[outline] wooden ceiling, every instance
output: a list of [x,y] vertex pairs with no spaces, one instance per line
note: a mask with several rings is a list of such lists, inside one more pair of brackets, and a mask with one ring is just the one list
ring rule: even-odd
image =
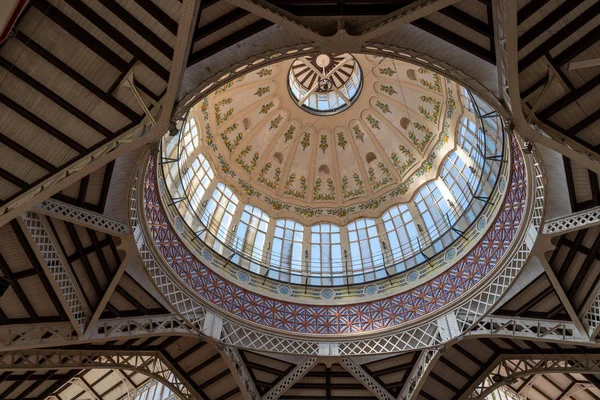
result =
[[[145,114],[130,90],[120,84],[131,70],[145,103],[161,102],[167,87],[181,15],[182,2],[167,0],[31,0],[19,19],[11,37],[0,45],[0,205],[4,205],[113,138],[118,137],[141,121]],[[599,58],[600,4],[592,0],[518,0],[519,89],[525,112],[538,125],[582,144],[593,154],[599,153],[600,67],[569,70],[569,63]],[[600,233],[597,227],[558,236],[553,251],[545,255],[552,270],[540,272],[494,312],[498,315],[569,321],[571,307],[577,314],[589,300],[600,279]],[[276,36],[278,25],[223,0],[206,0],[201,3],[180,99],[192,90],[195,83],[243,56],[301,40],[296,33]],[[0,322],[2,326],[63,322],[69,320],[17,220],[0,227],[0,274],[12,283],[0,300]],[[424,47],[436,45],[436,56],[459,65],[464,54],[483,71],[496,67],[496,33],[491,0],[463,0],[412,22],[403,32],[405,40],[420,40]],[[543,342],[496,338],[465,340],[447,350],[433,368],[418,399],[457,399],[501,353],[589,352],[583,348]],[[192,337],[156,337],[80,345],[75,348],[159,352],[186,376],[203,399],[237,399],[242,397],[221,354],[212,346]],[[121,261],[117,237],[50,217],[51,226],[92,310],[97,307]],[[119,398],[121,378],[113,371],[80,370],[40,371],[0,371],[0,398],[41,399],[53,394],[62,400],[87,397],[68,380],[79,376],[102,398]],[[330,34],[342,24],[350,33],[356,26],[396,11],[415,1],[307,0],[264,1],[265,5],[273,4],[313,29]],[[126,195],[127,175],[136,161],[133,154],[122,165],[123,159],[108,164],[53,196],[58,200],[96,212],[126,217],[126,211],[114,206]],[[371,399],[376,397],[334,361],[317,365],[280,398],[285,399]],[[123,275],[102,312],[101,318],[165,315],[171,311],[145,284],[141,283],[134,268]],[[562,399],[577,384],[589,385],[571,399],[600,399],[600,381],[594,375],[568,374],[545,374],[538,378],[519,379],[510,386],[533,399]],[[569,210],[578,211],[600,206],[600,185],[597,174],[581,167],[577,160],[563,158],[565,180],[549,177],[548,187],[569,192]],[[395,397],[405,383],[419,353],[409,353],[378,360],[358,360],[364,370]],[[242,351],[242,358],[262,396],[296,366],[294,361],[285,357]],[[140,373],[125,372],[125,378],[137,387],[147,380]],[[396,34],[377,38],[378,42],[401,45]]]

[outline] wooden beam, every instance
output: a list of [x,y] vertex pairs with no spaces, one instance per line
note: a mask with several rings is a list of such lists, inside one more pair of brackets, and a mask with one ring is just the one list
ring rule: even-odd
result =
[[585,11],[567,23],[566,25],[556,32],[552,32],[551,36],[530,52],[523,57],[518,61],[519,71],[522,71],[534,63],[577,31],[594,18],[600,13],[600,3],[597,2]]
[[444,15],[464,25],[474,31],[480,34],[489,38],[493,38],[494,34],[493,27],[488,24],[454,6],[450,6],[440,10],[439,12]]
[[18,67],[4,58],[0,57],[0,66],[29,86],[57,105],[61,108],[81,121],[88,126],[107,138],[112,138],[115,134],[88,115],[61,97],[31,76],[30,76]]
[[532,0],[524,6],[518,11],[517,16],[517,24],[519,25],[524,22],[530,17],[534,14],[551,0]]
[[24,308],[33,322],[39,322],[38,315],[18,281],[14,276],[8,264],[0,253],[0,270],[5,278],[10,282],[10,286],[13,290]]
[[136,17],[114,0],[99,0],[101,4],[109,10],[116,16],[125,23],[141,37],[162,53],[166,57],[170,60],[173,56],[173,49],[163,40],[143,23],[139,21]]
[[[178,26],[177,22],[173,19],[157,5],[151,0],[133,0],[157,21],[167,29],[171,34],[176,35]],[[202,4],[206,3],[202,0]]]
[[575,43],[571,44],[555,57],[554,60],[557,68],[561,68],[561,67],[569,62],[577,56],[600,40],[600,25],[594,28],[588,32],[578,40]]
[[520,50],[526,46],[542,34],[550,29],[555,24],[562,19],[574,9],[578,6],[583,3],[584,0],[569,0],[561,4],[552,11],[545,17],[524,33],[518,38],[518,49]]
[[490,50],[484,48],[468,40],[463,37],[424,18],[422,18],[412,22],[413,25],[458,47],[492,64],[496,63],[495,58]]
[[80,154],[88,154],[90,151],[73,139],[52,126],[48,123],[36,115],[15,102],[0,92],[0,103],[2,103],[25,119],[32,123],[64,144]]
[[0,168],[0,178],[1,178],[20,188],[24,190],[28,189],[30,186],[30,184],[19,178],[10,172],[2,168]]
[[[543,120],[547,119],[576,101],[600,85],[600,74],[598,74],[594,77],[586,81],[585,83],[575,90],[568,93],[552,103],[544,109],[537,113],[537,117]],[[596,4],[600,6],[600,2]]]
[[0,133],[0,143],[6,146],[15,152],[18,153],[32,162],[43,168],[47,171],[51,173],[55,173],[59,168],[57,167],[31,151],[25,147],[21,145],[4,135]]
[[194,33],[193,40],[194,43],[219,30],[241,19],[250,14],[249,12],[243,9],[239,8],[235,8],[235,9],[227,13],[203,26],[198,28]]
[[272,26],[272,22],[265,20],[260,20],[241,29],[214,43],[191,54],[188,61],[188,67],[189,67],[223,50],[234,45],[239,42],[244,40]]

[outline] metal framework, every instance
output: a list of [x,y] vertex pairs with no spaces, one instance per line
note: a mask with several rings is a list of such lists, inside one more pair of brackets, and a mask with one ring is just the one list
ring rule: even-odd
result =
[[434,349],[435,350],[426,350],[422,351],[416,363],[411,371],[406,384],[402,388],[396,400],[410,400],[417,397],[426,379],[440,354],[439,351]]
[[582,229],[586,229],[600,224],[600,207],[595,207],[593,208],[563,216],[550,219],[545,222],[542,233],[549,235],[561,235],[570,232]]
[[78,285],[71,269],[69,268],[64,256],[60,250],[57,241],[52,232],[47,226],[47,222],[44,217],[31,212],[25,212],[21,218],[22,223],[27,229],[28,237],[42,265],[46,267],[44,270],[58,295],[65,309],[70,311],[68,315],[78,335],[82,335],[86,328],[91,318],[91,312]]
[[600,354],[550,354],[546,355],[534,354],[518,354],[514,355],[505,355],[499,356],[496,362],[484,372],[474,384],[462,395],[460,399],[483,399],[499,387],[505,385],[519,377],[545,373],[590,373],[595,374],[600,373]]
[[350,358],[346,357],[341,357],[340,364],[352,375],[380,400],[395,400],[393,396],[383,387],[368,374],[360,365],[355,362]]
[[287,375],[282,379],[262,397],[262,400],[276,400],[284,393],[290,388],[298,381],[309,371],[317,364],[317,357],[311,357],[308,357],[300,363]]
[[127,223],[83,208],[71,205],[55,199],[48,199],[35,207],[36,211],[42,214],[76,224],[115,236],[123,236],[129,234],[129,228]]
[[64,350],[25,350],[0,353],[0,370],[8,371],[21,370],[30,371],[34,370],[89,369],[118,369],[134,371],[143,374],[160,382],[179,395],[181,399],[200,399],[194,390],[188,387],[184,380],[176,374],[160,353],[156,352],[143,352],[104,351]]

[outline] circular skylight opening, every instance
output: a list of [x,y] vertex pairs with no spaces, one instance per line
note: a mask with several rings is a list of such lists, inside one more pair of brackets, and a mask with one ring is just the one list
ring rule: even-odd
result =
[[316,56],[300,57],[294,61],[289,71],[288,84],[289,91],[296,104],[309,113],[317,115],[331,115],[336,114],[348,108],[358,97],[362,88],[362,72],[359,64],[353,55],[347,54],[323,54]]

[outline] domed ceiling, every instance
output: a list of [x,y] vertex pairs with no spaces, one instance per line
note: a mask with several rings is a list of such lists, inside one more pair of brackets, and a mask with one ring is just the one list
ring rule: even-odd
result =
[[[222,181],[233,188],[247,202],[255,204],[272,214],[322,220],[343,221],[360,216],[376,216],[385,210],[382,205],[408,201],[422,183],[436,177],[439,165],[455,145],[454,134],[460,114],[459,87],[456,83],[424,68],[386,58],[364,55],[332,55],[325,67],[319,65],[323,60],[306,58],[284,61],[248,74],[217,89],[189,113],[199,133],[194,152],[197,157],[201,151],[210,161]],[[312,87],[314,96],[329,91],[329,104],[305,95]],[[331,87],[318,87],[319,76],[329,78]],[[318,109],[337,109],[327,116],[310,110]],[[304,92],[294,91],[294,84]]]

